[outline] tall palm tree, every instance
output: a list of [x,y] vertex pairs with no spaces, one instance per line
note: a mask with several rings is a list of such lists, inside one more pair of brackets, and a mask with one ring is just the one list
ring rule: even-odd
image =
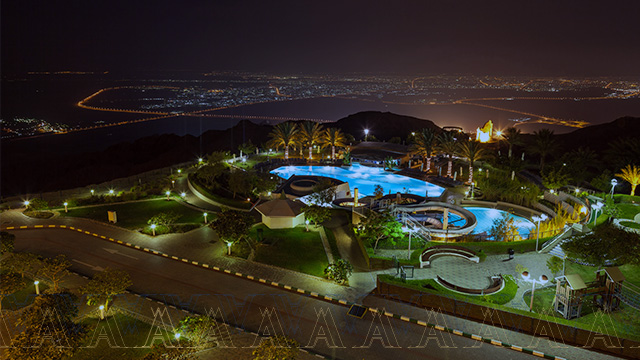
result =
[[309,152],[309,160],[312,160],[312,149],[313,145],[319,143],[321,138],[322,130],[322,126],[316,122],[306,121],[300,124],[300,139],[302,143],[308,146]]
[[294,144],[298,133],[298,129],[293,123],[289,122],[286,122],[275,125],[272,131],[269,135],[271,138],[269,141],[269,145],[278,148],[281,146],[283,146],[285,150],[284,158],[287,159],[289,158],[289,146]]
[[423,159],[423,163],[426,161],[427,166],[425,171],[429,172],[431,163],[431,157],[434,151],[436,143],[436,138],[434,132],[428,128],[423,128],[420,132],[416,133],[415,138],[415,142],[412,146],[412,150],[421,155]]
[[621,169],[621,173],[615,175],[631,184],[631,191],[629,195],[634,196],[635,191],[636,187],[640,184],[640,167],[633,165],[627,165],[627,168]]
[[473,166],[474,162],[482,159],[486,158],[487,154],[486,150],[479,141],[472,140],[468,140],[459,144],[458,148],[460,155],[466,158],[469,162],[469,176],[468,183],[471,184],[473,183]]
[[457,146],[456,139],[454,133],[448,132],[443,132],[437,137],[438,143],[437,147],[439,151],[447,155],[448,159],[447,177],[452,177],[452,157],[457,151]]
[[520,145],[522,142],[521,136],[521,132],[520,130],[515,128],[516,127],[511,127],[507,129],[503,132],[503,136],[506,142],[508,143],[509,147],[508,153],[508,157],[511,158],[512,154],[513,146],[516,145]]
[[545,128],[534,132],[535,139],[533,144],[529,147],[529,151],[540,156],[540,172],[542,173],[544,169],[545,161],[546,157],[550,154],[554,153],[558,148],[558,144],[554,137],[554,132],[551,130]]
[[322,134],[322,138],[321,140],[323,148],[331,145],[331,159],[335,161],[335,151],[336,147],[344,147],[346,144],[346,138],[339,128],[327,128]]

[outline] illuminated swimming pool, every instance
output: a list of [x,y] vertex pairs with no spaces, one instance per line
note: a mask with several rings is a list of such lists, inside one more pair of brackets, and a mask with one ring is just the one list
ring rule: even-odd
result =
[[357,187],[361,195],[373,195],[375,185],[381,185],[385,194],[389,193],[394,194],[398,192],[405,193],[409,193],[424,196],[428,193],[429,197],[438,197],[444,192],[444,188],[427,182],[408,177],[385,172],[382,168],[368,167],[355,164],[347,168],[330,166],[284,166],[273,170],[270,172],[288,180],[293,175],[323,176],[332,178],[347,182],[352,190]]
[[531,231],[535,231],[535,224],[529,220],[525,218],[505,212],[506,211],[491,208],[477,207],[464,207],[476,216],[477,221],[477,225],[471,234],[477,234],[486,233],[488,234],[495,220],[501,218],[505,213],[514,219],[514,225],[517,227],[521,237],[525,240]]

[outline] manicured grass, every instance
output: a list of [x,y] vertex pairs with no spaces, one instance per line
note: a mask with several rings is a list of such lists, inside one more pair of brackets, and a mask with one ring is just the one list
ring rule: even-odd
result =
[[[33,279],[26,277],[23,279],[26,285],[24,288],[12,294],[8,295],[2,299],[2,310],[17,310],[28,305],[32,304],[36,296],[35,286]],[[39,289],[42,294],[49,287],[43,282],[39,282]]]
[[[587,297],[583,305],[580,317],[570,320],[571,324],[574,326],[586,329],[608,329],[611,333],[612,329],[619,336],[636,340],[640,338],[640,312],[634,309],[624,305],[621,309],[603,315],[598,313],[598,310],[591,305],[591,297]],[[555,312],[553,305],[553,300],[555,296],[555,287],[537,290],[534,296],[533,309],[536,313],[543,314],[557,318],[563,318],[560,313]],[[524,295],[525,303],[530,304],[530,292]]]
[[[463,242],[457,243],[435,242],[433,241],[428,243],[427,246],[444,245],[451,245],[464,247],[477,252],[477,251],[482,250],[487,255],[505,255],[508,253],[508,249],[513,249],[517,253],[524,253],[534,251],[536,246],[536,239],[530,239],[528,240],[510,242],[487,241],[479,242]],[[541,238],[538,242],[538,248],[541,248],[545,241],[549,240],[551,238]]]
[[640,213],[640,205],[636,204],[622,203],[616,204],[616,206],[620,209],[620,213],[617,218],[630,219],[634,219],[635,215],[639,213]]
[[499,292],[491,295],[479,296],[471,296],[465,295],[449,290],[438,283],[433,279],[409,280],[403,283],[400,278],[389,275],[379,275],[381,279],[387,282],[403,286],[424,292],[434,293],[478,304],[483,304],[487,303],[500,305],[505,304],[512,300],[516,294],[518,286],[517,285],[511,276],[505,276],[505,287]]
[[[248,169],[253,168],[254,165],[258,163],[263,162],[268,160],[268,156],[266,155],[251,155],[248,160],[245,161],[247,162],[238,161],[233,163],[233,165],[244,169]],[[274,156],[270,156],[270,158],[272,157]]]
[[622,221],[621,220],[620,225],[625,226],[630,228],[639,229],[640,229],[640,223],[638,223],[631,221]]
[[640,204],[640,196],[635,196],[627,195],[617,194],[615,195],[614,196],[614,201],[617,203],[631,203]]
[[[115,360],[134,359],[142,359],[151,349],[142,347],[146,345],[147,338],[154,339],[156,328],[152,329],[151,325],[119,313],[100,321],[92,318],[83,320],[82,323],[88,326],[89,330],[86,343],[74,355],[71,359],[111,359]],[[103,328],[106,334],[111,334],[111,331],[115,332],[116,327],[121,332],[124,343],[124,347],[120,347],[110,346],[103,336],[103,340],[91,342],[92,336],[95,332],[97,339]],[[161,331],[162,337],[168,341],[173,338],[172,334],[165,331]],[[162,343],[159,339],[153,343]]]
[[[565,274],[579,274],[586,283],[594,281],[596,277],[595,272],[597,269],[596,267],[577,264],[570,261],[566,261],[565,266]],[[625,264],[626,265],[619,266],[619,268],[625,277],[625,282],[627,282],[640,287],[640,266]]]
[[334,259],[337,260],[341,258],[340,252],[339,252],[335,236],[332,230],[326,227],[324,227],[328,242],[330,246]]
[[[116,211],[117,215],[117,225],[124,228],[131,229],[138,229],[148,227],[147,223],[150,218],[160,213],[165,213],[172,212],[182,215],[176,223],[192,223],[199,224],[203,223],[203,214],[200,212],[180,204],[176,201],[167,201],[163,199],[119,204],[115,204],[77,208],[71,208],[68,213],[60,212],[61,216],[78,217],[91,219],[104,222],[108,222],[108,218],[107,211]],[[211,220],[210,216],[207,220]]]
[[278,229],[272,230],[262,224],[251,228],[251,236],[256,239],[256,233],[258,228],[263,229],[263,242],[256,246],[255,261],[305,273],[316,276],[324,277],[324,270],[328,265],[327,258],[319,234],[312,231],[306,233],[304,225],[291,229]]
[[47,219],[51,218],[54,214],[50,211],[45,210],[35,211],[30,210],[28,211],[24,211],[23,214],[29,217],[40,219]]

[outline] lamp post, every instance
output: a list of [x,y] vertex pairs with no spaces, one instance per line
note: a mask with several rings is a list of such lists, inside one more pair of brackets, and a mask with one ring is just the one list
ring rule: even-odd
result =
[[231,255],[231,248],[232,244],[231,242],[227,242],[228,251],[228,255]]
[[186,192],[181,192],[180,196],[183,198],[186,196]]
[[540,225],[541,221],[545,221],[548,218],[546,214],[542,214],[539,216],[533,216],[532,218],[536,223],[537,221],[537,228],[536,247],[536,251],[538,251],[538,244],[540,232]]
[[68,211],[68,202],[64,202],[63,204],[65,209],[65,213],[69,212]]
[[111,195],[114,195],[114,190],[112,189],[110,189],[108,193]]
[[309,230],[309,222],[310,224],[309,220],[305,220],[306,229],[307,233]]
[[39,288],[39,281],[38,280],[34,281],[34,282],[36,294],[37,295],[41,294],[40,293]]
[[170,196],[171,192],[170,191],[166,191],[166,193],[165,193],[167,198],[165,199],[168,201],[170,200]]
[[204,212],[203,214],[204,218],[204,223],[207,224],[207,219],[208,213]]
[[598,211],[603,207],[603,203],[599,202],[594,203],[592,206],[595,211],[594,220],[594,225],[595,225],[597,221]]
[[93,196],[95,192],[94,189],[92,189],[90,190],[91,196]]
[[105,316],[105,314],[104,305],[100,305],[99,307],[100,311],[100,319],[103,320]]
[[532,279],[530,277],[529,273],[526,271],[522,273],[522,278],[526,281],[531,281],[532,283],[532,289],[530,305],[530,311],[532,311],[535,288],[536,283],[540,283],[542,285],[546,284],[548,281],[548,279],[546,275],[542,275],[540,276],[540,280]]
[[175,334],[174,336],[177,341],[179,341],[181,334],[179,333],[175,333]]
[[368,137],[369,129],[364,129],[365,137],[365,142],[366,142]]
[[30,201],[26,200],[28,201],[24,201],[25,210],[26,208],[27,210],[30,204]]
[[156,228],[156,224],[151,224],[150,228],[151,226],[153,236],[155,236],[156,235],[155,230]]
[[611,196],[612,200],[613,198],[615,187],[618,183],[619,182],[615,179],[612,179],[611,182]]
[[203,158],[198,158],[198,162],[200,165],[203,161]]
[[175,186],[175,180],[171,180],[172,186],[173,189]]
[[181,174],[181,171],[183,170],[179,169],[177,170],[178,174]]

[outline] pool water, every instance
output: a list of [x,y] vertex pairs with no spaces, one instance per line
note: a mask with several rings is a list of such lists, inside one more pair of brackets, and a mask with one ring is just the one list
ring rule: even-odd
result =
[[427,182],[408,177],[385,172],[382,168],[362,166],[358,164],[354,164],[348,168],[329,166],[284,166],[273,170],[270,172],[288,180],[293,175],[323,176],[332,178],[347,182],[352,190],[357,187],[361,196],[374,195],[374,190],[376,185],[381,185],[385,194],[405,193],[409,193],[424,196],[428,193],[429,197],[438,197],[444,192],[444,188]]
[[472,234],[480,234],[484,232],[488,234],[495,220],[501,218],[505,213],[514,219],[514,225],[517,227],[521,237],[525,240],[531,231],[535,231],[535,224],[529,220],[525,218],[505,212],[506,211],[491,208],[477,207],[466,207],[466,209],[473,213],[476,216],[477,224],[475,228],[472,232]]

